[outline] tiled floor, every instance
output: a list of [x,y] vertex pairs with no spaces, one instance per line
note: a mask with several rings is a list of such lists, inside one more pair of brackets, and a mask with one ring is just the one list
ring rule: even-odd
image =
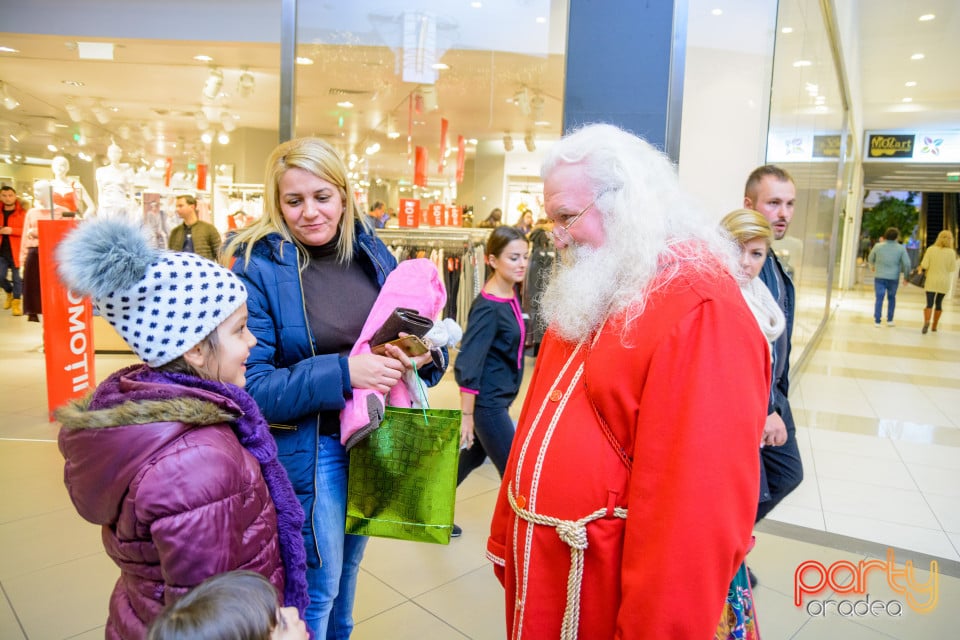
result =
[[[795,376],[793,399],[806,471],[805,483],[759,527],[757,546],[749,558],[762,583],[755,594],[764,639],[918,639],[955,637],[960,617],[960,465],[960,299],[948,299],[940,332],[920,335],[922,294],[911,287],[900,291],[896,328],[873,328],[871,291],[864,289],[847,293],[814,354]],[[97,529],[77,517],[62,486],[62,461],[55,445],[56,427],[46,422],[46,400],[40,326],[0,314],[0,605],[0,639],[102,638],[107,599],[117,572],[102,550]],[[459,488],[456,519],[466,533],[446,547],[372,539],[363,564],[355,613],[357,639],[504,638],[502,593],[483,554],[485,534],[498,483],[494,469],[485,464]],[[895,547],[897,568],[907,559],[916,562],[916,580],[925,580],[932,560],[938,562],[938,607],[923,615],[904,605],[901,615],[844,616],[829,608],[826,615],[794,606],[794,572],[800,563],[813,559],[828,567],[838,560],[885,559],[888,546]],[[870,601],[906,601],[906,594],[893,592],[879,571],[866,579]],[[128,356],[100,355],[95,361],[98,378],[131,361]],[[435,406],[456,406],[456,388],[449,380],[431,395]],[[857,602],[862,594],[833,594],[815,598]]]

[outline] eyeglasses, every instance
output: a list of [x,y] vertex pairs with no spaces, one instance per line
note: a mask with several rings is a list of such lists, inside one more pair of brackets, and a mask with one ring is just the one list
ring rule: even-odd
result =
[[597,196],[587,205],[574,216],[565,225],[555,221],[553,232],[555,239],[565,244],[573,243],[573,239],[569,231],[581,218],[590,208],[596,204]]

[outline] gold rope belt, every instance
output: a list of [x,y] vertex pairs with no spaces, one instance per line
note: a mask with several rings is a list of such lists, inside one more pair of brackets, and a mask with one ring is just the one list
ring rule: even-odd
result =
[[[561,631],[561,640],[577,640],[580,612],[580,599],[584,562],[584,552],[588,545],[586,525],[607,515],[607,508],[601,508],[577,520],[564,520],[538,514],[520,507],[516,503],[511,482],[508,486],[508,501],[514,512],[522,519],[530,523],[552,527],[556,529],[559,539],[570,547],[571,563],[567,581],[567,598]],[[612,510],[614,516],[625,520],[627,516],[627,508],[616,507]]]

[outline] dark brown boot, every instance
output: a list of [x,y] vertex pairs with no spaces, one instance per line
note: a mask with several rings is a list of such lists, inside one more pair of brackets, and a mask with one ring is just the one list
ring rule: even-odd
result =
[[931,308],[924,308],[923,310],[924,318],[924,322],[922,330],[922,334],[926,334],[929,328],[932,310]]
[[942,310],[935,310],[933,314],[933,320],[931,330],[935,332],[937,331],[938,323],[942,313]]

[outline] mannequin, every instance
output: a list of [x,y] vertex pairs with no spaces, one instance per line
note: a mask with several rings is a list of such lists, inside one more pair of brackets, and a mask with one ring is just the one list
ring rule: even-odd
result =
[[[96,205],[84,186],[78,181],[71,180],[67,177],[70,167],[69,161],[64,156],[55,156],[51,162],[51,167],[54,177],[49,183],[53,188],[53,196],[54,204],[62,207],[68,211],[88,216],[94,214],[96,210]],[[82,201],[83,209],[79,208]]]
[[133,173],[128,164],[121,164],[122,150],[114,142],[107,149],[107,154],[110,164],[97,169],[96,176],[98,187],[99,215],[105,217],[114,217],[135,219],[137,215],[132,204],[133,184]]
[[[23,312],[31,322],[39,322],[39,316],[42,312],[40,276],[40,264],[38,250],[40,241],[38,223],[42,219],[62,219],[68,208],[57,203],[50,209],[50,192],[53,187],[52,181],[40,180],[34,183],[34,207],[27,212],[24,221],[20,261],[23,268]],[[54,200],[57,196],[54,190]]]

